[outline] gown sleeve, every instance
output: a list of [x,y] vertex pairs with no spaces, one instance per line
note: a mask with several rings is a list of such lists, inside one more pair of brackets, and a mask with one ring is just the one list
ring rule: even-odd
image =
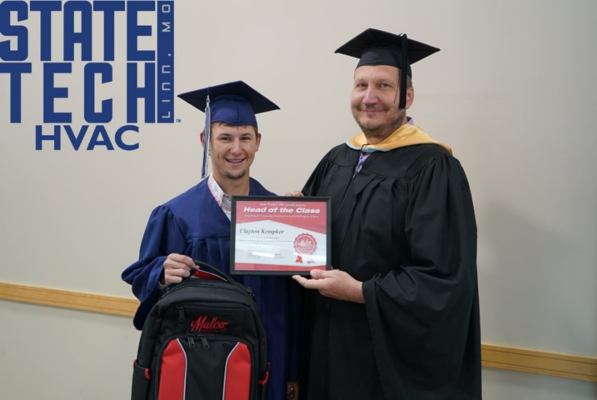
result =
[[185,239],[170,209],[164,205],[153,210],[144,233],[140,249],[139,260],[130,265],[122,274],[122,279],[132,285],[133,294],[141,301],[133,322],[136,328],[141,329],[147,315],[160,296],[160,286],[158,281],[163,271],[163,264],[169,254],[174,253],[184,254],[186,243]]
[[[470,190],[464,173],[458,161],[449,155],[443,154],[429,160],[407,179],[408,197],[404,225],[395,229],[403,229],[407,245],[405,262],[384,275],[378,274],[363,284],[366,311],[371,329],[374,350],[383,385],[387,389],[398,384],[395,378],[396,374],[412,374],[413,379],[423,386],[432,384],[436,396],[461,379],[466,358],[478,356],[479,333],[478,328],[478,304],[476,262],[476,248],[477,232]],[[395,388],[389,392],[398,393],[401,389]]]

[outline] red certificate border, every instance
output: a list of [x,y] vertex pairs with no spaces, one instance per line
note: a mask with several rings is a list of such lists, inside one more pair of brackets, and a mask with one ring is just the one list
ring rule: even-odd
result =
[[[327,197],[254,196],[232,196],[231,225],[230,262],[230,274],[235,275],[308,275],[312,269],[331,270],[331,198]],[[238,262],[236,255],[237,242],[236,227],[240,221],[245,221],[243,211],[239,209],[239,203],[246,207],[247,203],[255,204],[255,208],[259,208],[259,203],[272,202],[284,204],[289,208],[296,207],[296,203],[310,203],[315,206],[325,210],[325,216],[317,220],[318,230],[322,229],[321,219],[325,218],[322,234],[325,234],[326,248],[325,261],[324,265],[320,263],[311,267],[260,263],[252,263]],[[306,251],[308,252],[309,240],[307,233],[301,242],[307,247]],[[271,220],[275,221],[278,217],[273,213],[268,213],[267,210],[260,215],[271,215]]]

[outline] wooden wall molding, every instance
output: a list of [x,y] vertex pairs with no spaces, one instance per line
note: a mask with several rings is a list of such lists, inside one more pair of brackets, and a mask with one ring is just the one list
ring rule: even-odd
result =
[[593,382],[597,382],[597,358],[556,353],[525,349],[506,347],[487,344],[482,344],[482,356],[483,366],[487,367],[559,377]]
[[[597,382],[597,358],[507,347],[488,344],[482,344],[482,358],[483,366],[493,368],[552,376],[593,382]],[[139,303],[136,299],[62,290],[0,282],[0,299],[42,305],[102,313],[129,317],[133,316]]]
[[82,292],[70,291],[33,286],[12,284],[0,282],[0,299],[43,305],[54,306],[64,308],[96,312],[114,315],[127,316],[133,316],[139,303],[136,299],[86,293]]

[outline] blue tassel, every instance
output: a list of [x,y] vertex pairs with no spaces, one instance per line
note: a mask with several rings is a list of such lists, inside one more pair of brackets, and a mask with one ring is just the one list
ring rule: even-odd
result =
[[210,100],[208,95],[206,99],[205,117],[204,142],[203,160],[202,167],[201,180],[205,179],[209,175],[208,171],[209,167],[208,161],[209,163],[209,151],[211,124],[211,117]]

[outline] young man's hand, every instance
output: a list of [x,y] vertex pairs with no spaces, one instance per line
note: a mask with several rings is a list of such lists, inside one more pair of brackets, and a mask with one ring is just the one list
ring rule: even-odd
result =
[[194,269],[198,269],[193,261],[190,257],[180,254],[170,253],[164,263],[163,282],[159,282],[165,285],[169,285],[182,282],[183,278],[189,277]]

